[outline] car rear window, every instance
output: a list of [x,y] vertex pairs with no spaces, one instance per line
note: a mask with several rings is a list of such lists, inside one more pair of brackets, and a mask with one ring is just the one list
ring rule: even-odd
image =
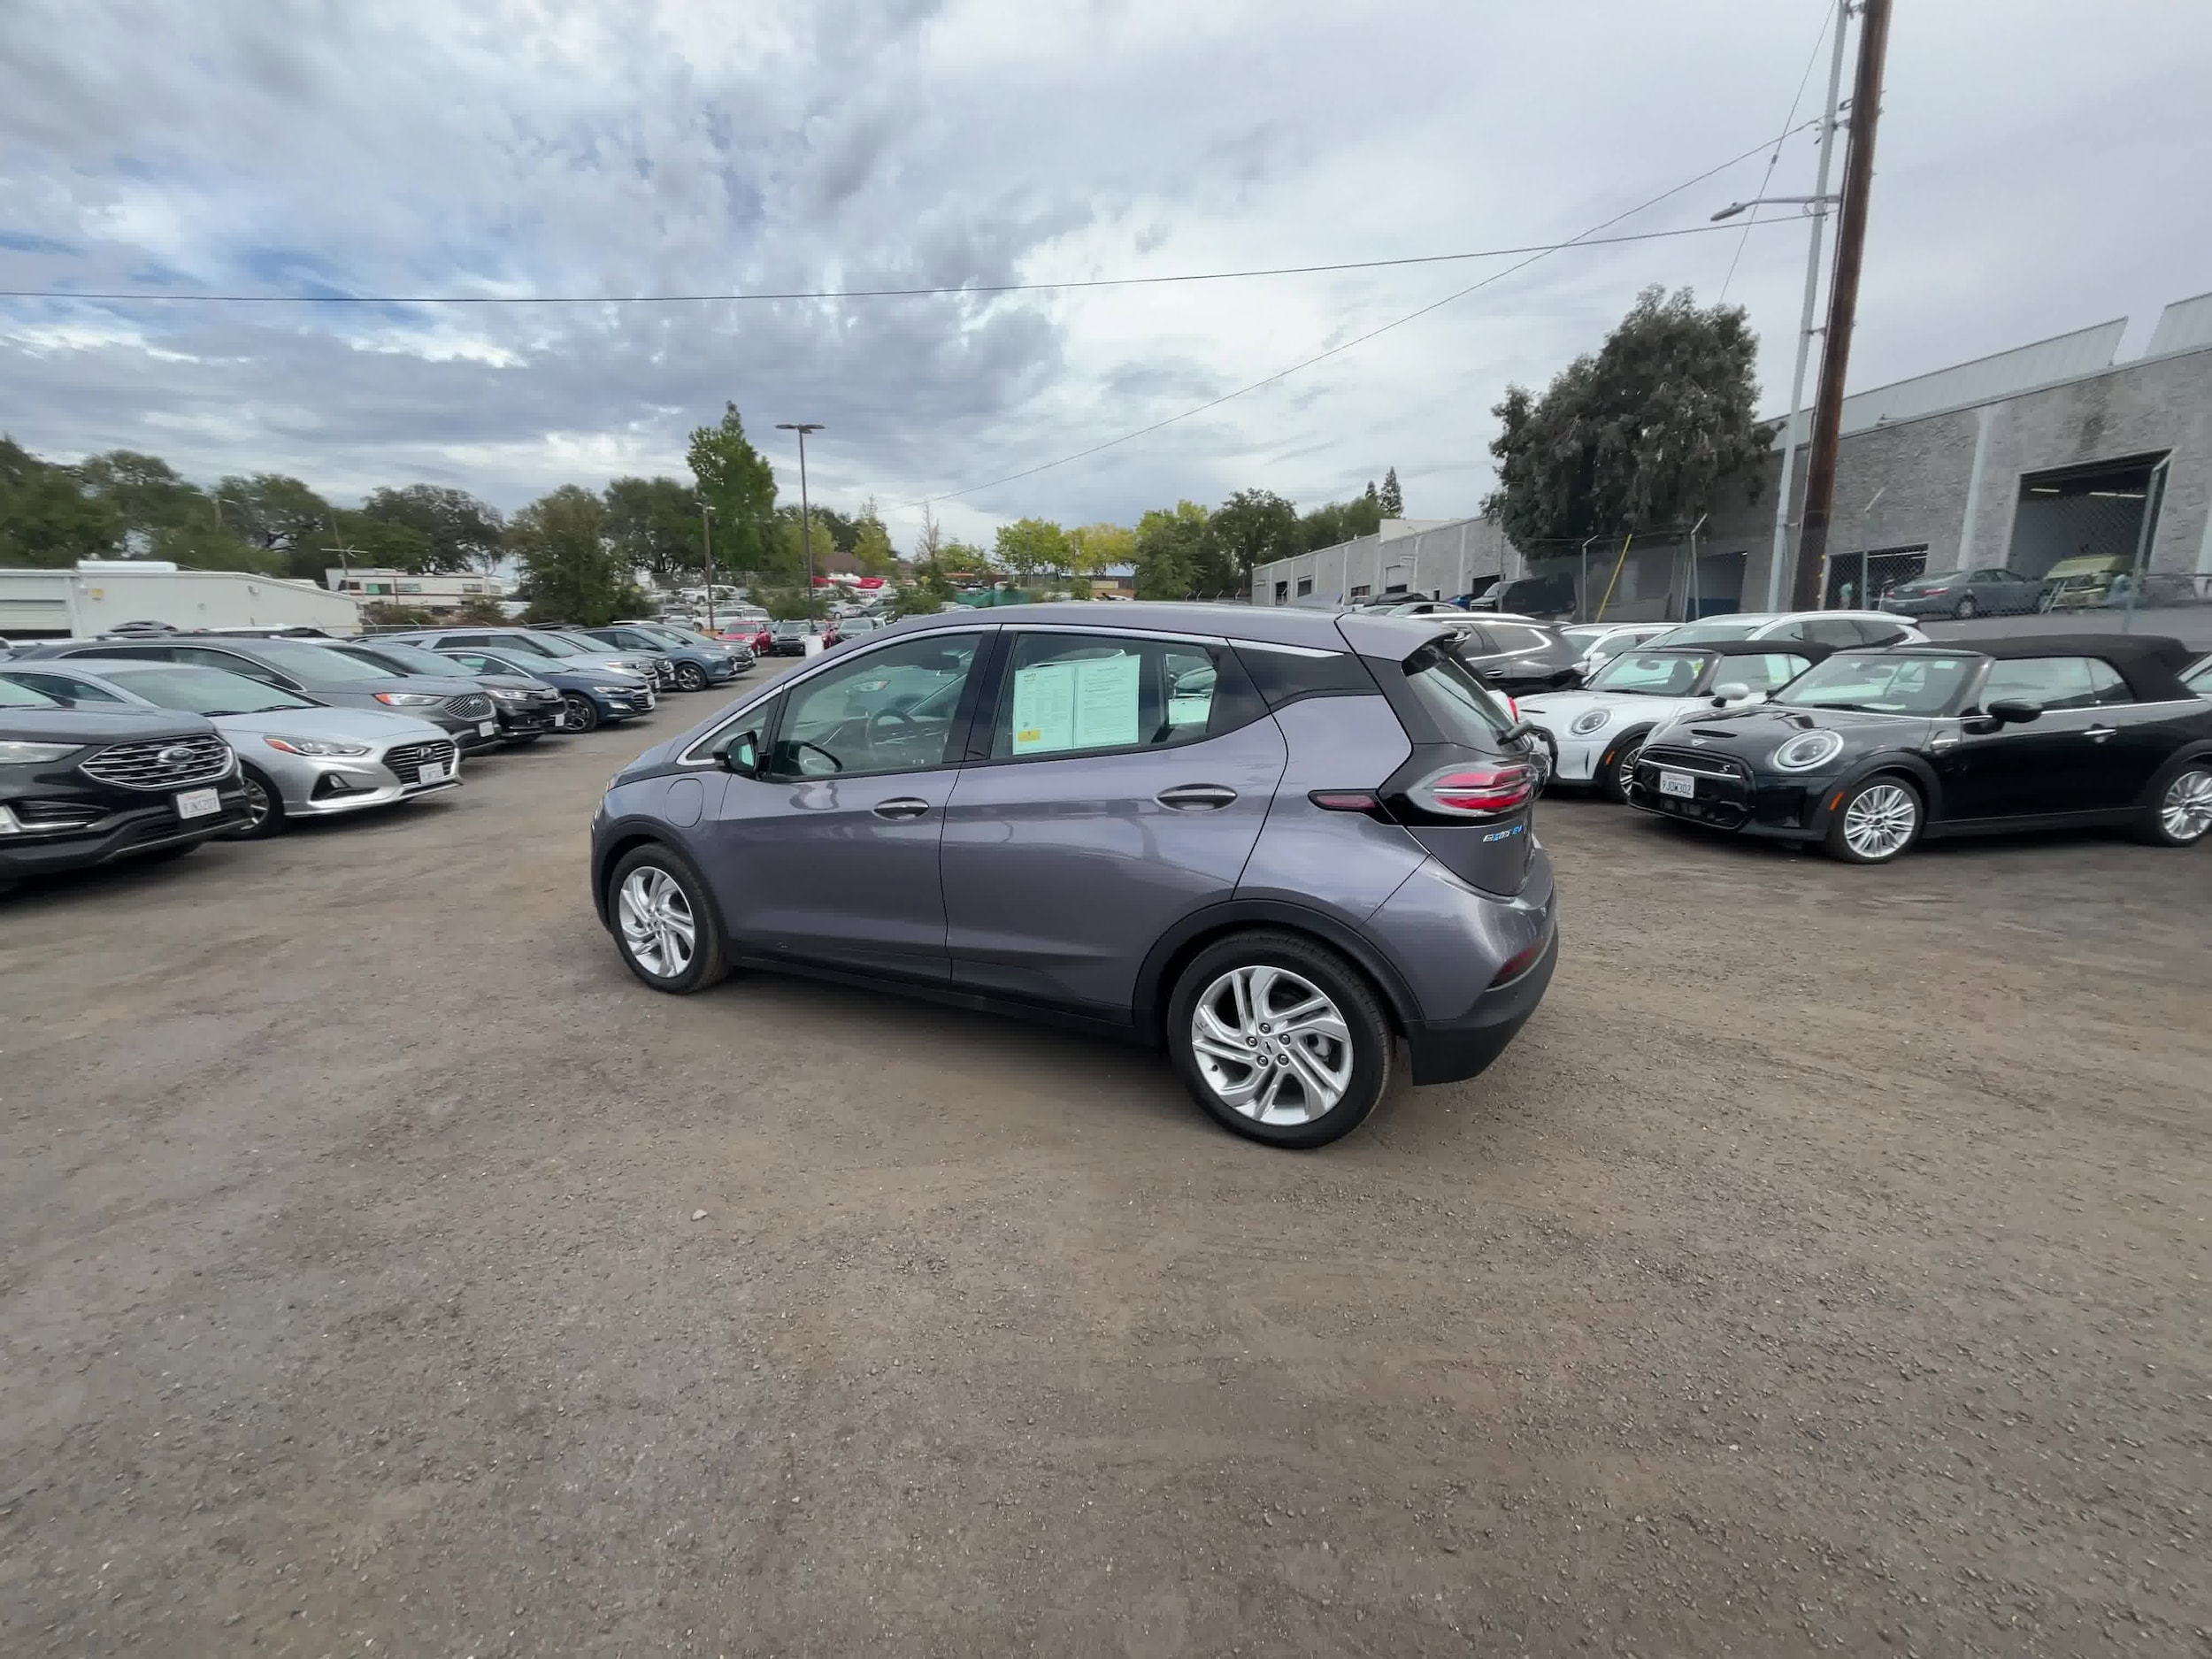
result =
[[1372,674],[1355,654],[1239,640],[1233,646],[1237,656],[1271,711],[1306,697],[1355,695],[1375,695],[1379,688]]
[[1499,735],[1513,726],[1513,718],[1502,699],[1484,686],[1456,657],[1433,642],[1414,652],[1401,664],[1407,685],[1445,740],[1486,749],[1494,748]]

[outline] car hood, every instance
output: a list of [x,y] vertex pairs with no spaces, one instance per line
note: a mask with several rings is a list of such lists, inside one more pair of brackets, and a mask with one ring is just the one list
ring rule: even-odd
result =
[[273,735],[295,738],[330,738],[376,744],[445,739],[444,729],[425,720],[400,712],[333,707],[279,710],[212,717],[212,724],[228,738],[248,735]]
[[1836,731],[1846,739],[1846,753],[1922,745],[1937,722],[1932,717],[1880,714],[1839,710],[1817,710],[1764,704],[1746,709],[1685,713],[1662,733],[1654,733],[1651,741],[1678,742],[1732,753],[1748,760],[1765,756],[1788,738],[1801,732],[1820,729]]
[[1555,737],[1568,735],[1573,721],[1594,707],[1609,710],[1611,717],[1598,731],[1609,731],[1649,721],[1664,721],[1711,706],[1709,698],[1658,696],[1630,693],[1582,691],[1547,692],[1515,700],[1521,717],[1550,732]]
[[150,708],[124,711],[94,711],[82,709],[23,707],[0,706],[0,740],[83,745],[210,734],[214,729],[207,720],[195,715]]

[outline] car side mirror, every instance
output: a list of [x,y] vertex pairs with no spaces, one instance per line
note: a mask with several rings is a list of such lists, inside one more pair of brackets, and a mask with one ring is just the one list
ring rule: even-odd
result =
[[1749,701],[1754,694],[1746,682],[1730,681],[1715,687],[1714,703],[1716,707],[1724,707],[1732,703]]
[[1987,717],[2001,726],[2030,723],[2039,718],[2042,710],[2033,703],[2016,699],[2001,699],[1989,703],[1986,711]]
[[723,746],[720,755],[721,763],[725,770],[735,775],[749,777],[757,776],[759,769],[759,733],[754,730],[748,730],[732,738]]

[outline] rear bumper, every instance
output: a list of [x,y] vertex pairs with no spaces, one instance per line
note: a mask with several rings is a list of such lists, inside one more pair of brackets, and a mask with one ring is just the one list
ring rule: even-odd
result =
[[1555,923],[1542,956],[1516,979],[1485,992],[1467,1015],[1453,1021],[1409,1023],[1407,1033],[1412,1084],[1425,1086],[1461,1080],[1479,1074],[1502,1052],[1543,998],[1555,969],[1560,940]]

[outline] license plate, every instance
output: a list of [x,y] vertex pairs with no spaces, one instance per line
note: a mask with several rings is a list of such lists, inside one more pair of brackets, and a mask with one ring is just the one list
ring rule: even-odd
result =
[[426,763],[419,768],[419,781],[424,784],[436,784],[446,780],[449,775],[447,766],[435,763]]
[[489,737],[495,735],[497,730],[497,722],[494,720],[487,720],[479,723],[478,728],[480,736]]
[[567,718],[565,712],[557,712],[551,716],[551,725],[557,729],[561,729],[565,727],[567,724]]
[[218,814],[221,809],[218,789],[211,787],[179,793],[174,798],[175,807],[180,819],[189,819]]
[[1663,769],[1659,774],[1659,793],[1663,795],[1694,799],[1695,795],[1695,779],[1693,773]]

